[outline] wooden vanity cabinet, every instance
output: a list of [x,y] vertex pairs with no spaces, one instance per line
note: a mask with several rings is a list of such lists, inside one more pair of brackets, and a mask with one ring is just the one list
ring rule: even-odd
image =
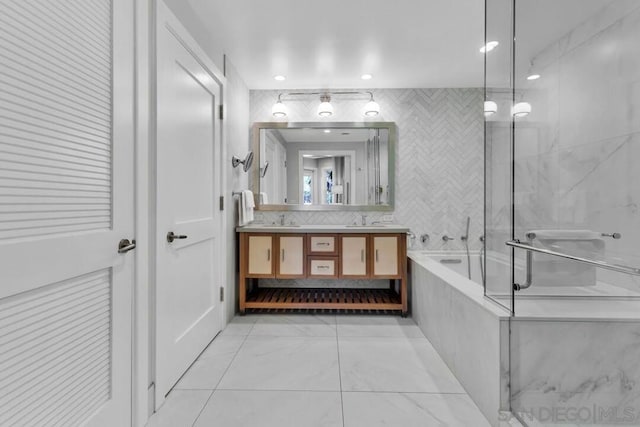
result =
[[[329,233],[305,234],[254,232],[240,232],[240,274],[239,290],[240,312],[244,313],[248,309],[306,309],[389,310],[400,311],[404,317],[407,312],[407,278],[406,233]],[[389,279],[390,287],[383,289],[377,287],[369,289],[342,287],[311,288],[290,286],[261,288],[256,286],[248,292],[247,279],[257,286],[256,279],[268,278],[289,279],[347,279]]]

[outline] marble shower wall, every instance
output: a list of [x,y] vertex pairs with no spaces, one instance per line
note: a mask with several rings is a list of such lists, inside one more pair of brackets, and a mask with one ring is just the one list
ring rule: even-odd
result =
[[[417,235],[427,233],[432,237],[423,248],[437,250],[442,249],[459,250],[463,248],[459,238],[464,233],[467,215],[472,218],[470,234],[472,249],[480,249],[479,237],[483,234],[483,90],[475,88],[453,89],[372,89],[382,111],[375,121],[394,121],[398,129],[398,141],[396,157],[396,194],[394,222],[405,224]],[[375,212],[287,212],[287,219],[302,224],[350,224],[361,214],[368,214],[368,220],[374,221],[383,215]],[[280,91],[252,90],[250,94],[250,112],[251,122],[275,121],[270,111]],[[361,110],[365,102],[343,97],[334,97],[332,101],[335,111],[330,121],[365,121]],[[316,112],[319,100],[314,97],[286,101],[289,112],[288,121],[321,121]],[[256,219],[268,222],[276,221],[281,212],[256,212]],[[445,244],[440,238],[445,234],[455,236],[457,240]],[[422,247],[421,242],[415,241],[416,248]]]

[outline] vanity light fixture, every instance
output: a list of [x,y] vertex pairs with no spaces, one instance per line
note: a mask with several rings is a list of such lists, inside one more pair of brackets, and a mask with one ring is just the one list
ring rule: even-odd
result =
[[531,80],[530,81],[539,79],[542,76],[539,74],[532,74],[528,76],[527,75],[527,80]]
[[377,116],[380,112],[380,108],[379,104],[375,101],[373,97],[373,93],[371,93],[371,97],[370,100],[365,106],[364,114],[368,117],[373,117]]
[[333,113],[333,107],[330,102],[331,98],[329,94],[323,94],[320,98],[321,102],[319,106],[318,105],[317,114],[321,117],[330,117]]
[[518,102],[513,106],[512,111],[512,115],[516,118],[522,118],[527,116],[531,113],[532,109],[531,104],[527,102]]
[[380,106],[374,99],[373,93],[368,91],[366,92],[348,91],[333,92],[328,91],[324,92],[302,92],[280,93],[276,102],[272,108],[272,115],[277,118],[282,118],[286,117],[288,113],[287,109],[282,100],[285,97],[302,96],[300,97],[319,96],[321,102],[318,107],[317,114],[321,117],[329,117],[333,115],[334,109],[331,103],[331,96],[336,95],[365,95],[369,96],[369,100],[365,106],[363,113],[367,117],[376,117],[380,112]]
[[497,41],[489,41],[483,46],[478,50],[482,53],[486,53],[491,51],[496,48],[499,44],[499,42]]
[[490,101],[484,101],[484,117],[488,117],[496,113],[497,113],[498,109],[497,103],[489,100]]
[[281,99],[281,95],[279,95],[278,98],[277,102],[273,105],[272,110],[272,115],[277,118],[282,118],[287,116],[287,110],[286,106],[282,103]]

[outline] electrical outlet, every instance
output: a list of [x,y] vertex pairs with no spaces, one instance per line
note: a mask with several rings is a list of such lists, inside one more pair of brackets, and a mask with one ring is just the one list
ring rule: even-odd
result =
[[383,215],[381,219],[382,222],[385,222],[389,223],[393,222],[394,218],[392,214],[386,214],[388,215]]

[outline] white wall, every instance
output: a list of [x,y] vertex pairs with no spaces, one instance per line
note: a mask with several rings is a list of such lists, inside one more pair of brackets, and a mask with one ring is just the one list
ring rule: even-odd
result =
[[[232,197],[232,191],[239,191],[248,188],[248,181],[249,173],[245,173],[241,167],[233,168],[230,161],[232,154],[244,158],[249,148],[249,90],[241,77],[231,62],[227,58],[225,66],[225,71],[227,80],[226,103],[227,112],[225,115],[227,135],[226,140],[227,144],[226,155],[222,161],[227,163],[227,186],[225,196],[225,213],[227,217],[227,229],[224,237],[228,243],[227,248],[227,282],[225,290],[225,300],[227,317],[228,321],[235,315],[238,298],[236,294],[236,285],[238,281],[237,240],[235,229],[238,219],[238,197]],[[259,167],[256,158],[252,167]]]

